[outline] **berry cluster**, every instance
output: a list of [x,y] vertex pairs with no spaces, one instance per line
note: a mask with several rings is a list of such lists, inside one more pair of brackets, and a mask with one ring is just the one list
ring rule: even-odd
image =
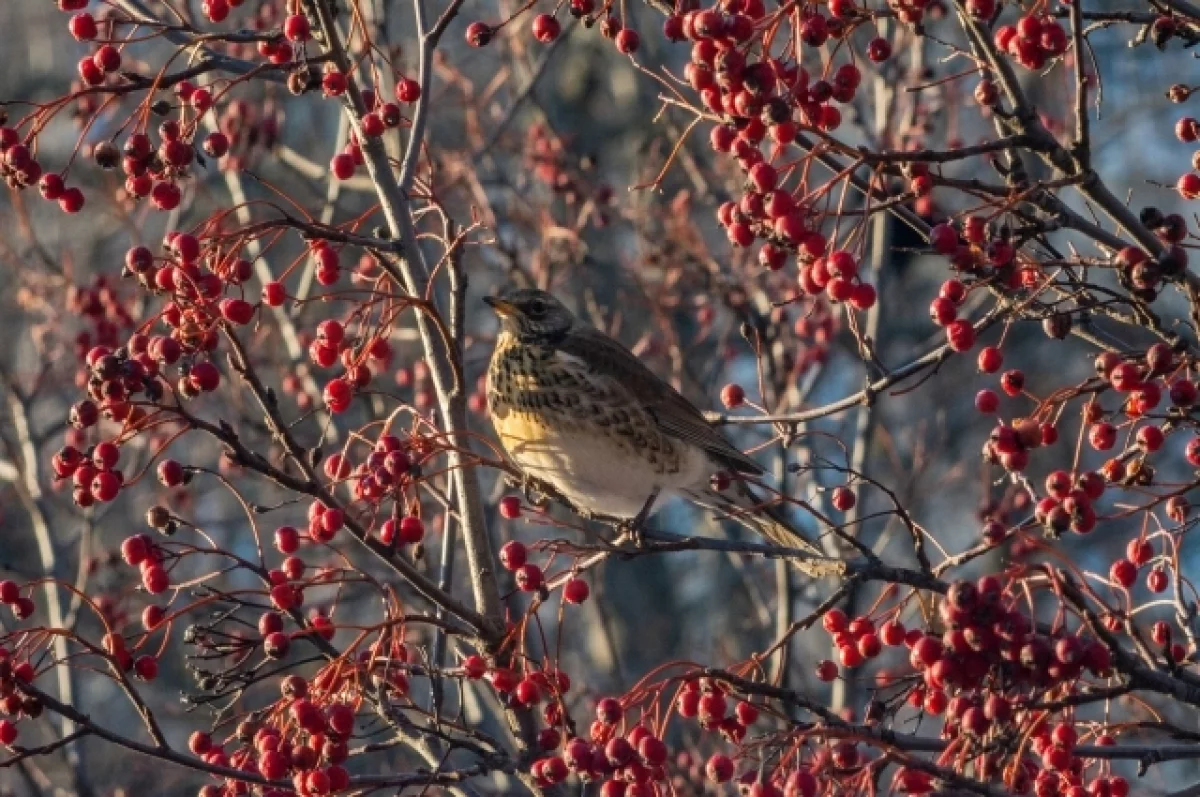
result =
[[1043,69],[1048,62],[1064,54],[1068,50],[1069,42],[1065,29],[1054,18],[1031,15],[1024,16],[1014,25],[999,26],[994,33],[994,38],[997,48],[1010,56],[1026,69],[1034,71]]
[[35,720],[43,715],[44,707],[39,698],[24,693],[21,687],[34,681],[36,673],[31,661],[14,659],[7,650],[0,649],[0,717],[0,745],[11,746],[16,742],[20,734],[20,720]]
[[[264,797],[294,793],[314,797],[341,792],[350,785],[349,773],[344,765],[349,755],[348,741],[356,726],[357,712],[354,706],[342,700],[338,693],[338,675],[325,670],[311,681],[296,675],[287,676],[280,681],[281,699],[267,721],[242,720],[224,745],[207,732],[198,731],[191,735],[188,745],[191,752],[207,762],[259,775],[272,781],[291,779],[291,789],[264,789]],[[218,796],[226,793],[220,786],[210,785],[200,791],[200,797]],[[393,677],[388,684],[390,691],[402,694],[396,687],[404,683]],[[232,745],[234,749],[228,752],[225,745]]]

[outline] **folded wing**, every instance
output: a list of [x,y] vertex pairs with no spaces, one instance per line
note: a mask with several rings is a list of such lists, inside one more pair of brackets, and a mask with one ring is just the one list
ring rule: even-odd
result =
[[659,429],[666,435],[702,448],[718,463],[740,473],[759,475],[765,472],[761,466],[734,446],[712,427],[699,410],[669,384],[657,376],[621,344],[596,329],[579,324],[557,347],[565,354],[585,360],[594,371],[602,373],[623,385],[639,403],[651,413]]

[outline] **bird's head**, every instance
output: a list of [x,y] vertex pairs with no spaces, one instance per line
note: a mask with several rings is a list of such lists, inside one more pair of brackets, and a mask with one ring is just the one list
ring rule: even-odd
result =
[[502,328],[524,343],[539,343],[552,342],[567,334],[575,322],[574,316],[562,303],[549,293],[536,289],[518,289],[506,292],[496,297],[485,297],[484,301],[500,316]]

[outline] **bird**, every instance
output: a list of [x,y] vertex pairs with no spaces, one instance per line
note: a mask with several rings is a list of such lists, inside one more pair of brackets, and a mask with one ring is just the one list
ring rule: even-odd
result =
[[[764,468],[722,436],[701,411],[615,339],[575,316],[562,302],[546,291],[523,287],[483,298],[500,318],[500,329],[486,376],[487,405],[492,423],[507,456],[528,479],[548,486],[582,515],[617,520],[633,532],[672,495],[680,495],[706,508],[727,514],[779,546],[806,551],[813,556],[790,559],[807,572],[826,575],[828,568],[818,564],[825,554],[785,521],[781,514],[756,496],[745,478],[762,476]],[[729,477],[726,489],[715,488],[713,476],[719,473]]]

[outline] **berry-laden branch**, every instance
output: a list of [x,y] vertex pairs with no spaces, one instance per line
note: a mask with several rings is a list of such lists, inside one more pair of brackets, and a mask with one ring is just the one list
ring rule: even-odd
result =
[[151,10],[138,0],[113,0],[113,6],[124,11],[127,15],[130,23],[161,29],[163,37],[173,44],[187,48],[196,48],[206,56],[202,63],[193,65],[192,69],[203,68],[192,76],[200,75],[212,70],[216,70],[235,75],[246,75],[261,72],[266,75],[266,79],[283,82],[283,77],[269,69],[264,71],[261,65],[223,55],[211,53],[205,45],[205,39],[173,26],[163,25]]
[[[57,580],[61,577],[60,552],[56,550],[57,542],[50,527],[50,517],[39,474],[41,458],[31,429],[28,400],[20,394],[20,386],[6,373],[1,371],[12,427],[16,434],[16,449],[9,452],[17,473],[14,482],[33,529],[44,580],[43,591],[50,623],[59,628],[66,628],[66,616]],[[64,717],[61,727],[61,739],[47,746],[43,755],[65,746],[69,765],[75,784],[83,783],[81,771],[83,758],[78,745],[69,744],[80,736],[72,722]],[[75,676],[69,667],[58,667],[55,676],[57,692],[62,700],[69,704],[75,700]],[[55,637],[52,654],[60,661],[68,659],[68,649],[65,637]],[[76,785],[82,791],[91,791],[87,785]]]
[[[340,510],[339,503],[330,493],[322,488],[308,460],[309,453],[299,446],[289,433],[285,424],[279,419],[267,388],[259,380],[236,336],[227,336],[235,355],[231,360],[232,370],[240,374],[261,406],[270,431],[277,437],[301,474],[299,478],[288,475],[242,445],[238,438],[227,427],[211,424],[188,415],[187,423],[202,429],[230,446],[240,464],[260,472],[294,492],[311,496],[325,506]],[[488,619],[441,591],[392,548],[374,538],[352,517],[344,517],[343,521],[351,533],[376,554],[395,567],[398,573],[410,581],[419,592],[432,602],[471,624],[480,633],[488,633]]]
[[[401,256],[397,262],[398,272],[392,272],[393,279],[413,297],[425,298],[429,291],[429,274],[414,226],[406,192],[408,187],[393,175],[381,142],[364,134],[361,120],[367,109],[355,80],[350,78],[347,85],[345,111],[361,143],[363,157],[376,188],[391,235],[401,243]],[[459,471],[461,521],[477,611],[494,622],[502,615],[494,579],[492,549],[483,518],[477,477],[472,468],[465,466],[453,450],[450,456],[450,467]],[[427,317],[420,315],[417,319],[433,380],[451,444],[465,451],[468,442],[465,415],[465,396],[453,373],[461,370],[459,343],[442,343]],[[311,0],[333,61],[343,73],[350,74],[350,63],[331,12],[324,0]],[[400,176],[411,181],[421,144],[423,115],[420,104],[413,120],[410,142]],[[441,34],[435,27],[436,38],[425,32],[423,5],[417,0],[418,31],[421,36],[423,81],[431,80],[430,70],[426,66]],[[391,270],[391,261],[383,259],[384,268]]]
[[[461,381],[461,341],[440,341],[427,316],[419,314],[417,321],[449,440],[448,465],[456,474],[459,517],[476,608],[488,624],[488,651],[494,653],[499,640],[494,629],[503,615],[494,570],[494,554],[483,516],[477,472],[461,458],[469,446],[466,421],[466,398]],[[366,136],[361,121],[367,109],[354,78],[349,80],[344,109],[362,145],[363,157],[376,188],[391,234],[402,244],[397,273],[386,258],[380,263],[411,296],[424,298],[428,295],[430,274],[419,243],[406,193],[415,171],[423,137],[424,109],[428,101],[432,54],[445,27],[441,22],[427,33],[423,0],[415,0],[415,11],[420,39],[422,94],[414,117],[408,147],[399,178],[394,178],[381,143]],[[312,0],[312,6],[334,61],[343,73],[350,74],[350,66],[337,25],[325,0]],[[510,725],[523,751],[533,746],[533,728],[524,715],[508,713]],[[453,0],[444,17],[448,25],[460,0]]]

